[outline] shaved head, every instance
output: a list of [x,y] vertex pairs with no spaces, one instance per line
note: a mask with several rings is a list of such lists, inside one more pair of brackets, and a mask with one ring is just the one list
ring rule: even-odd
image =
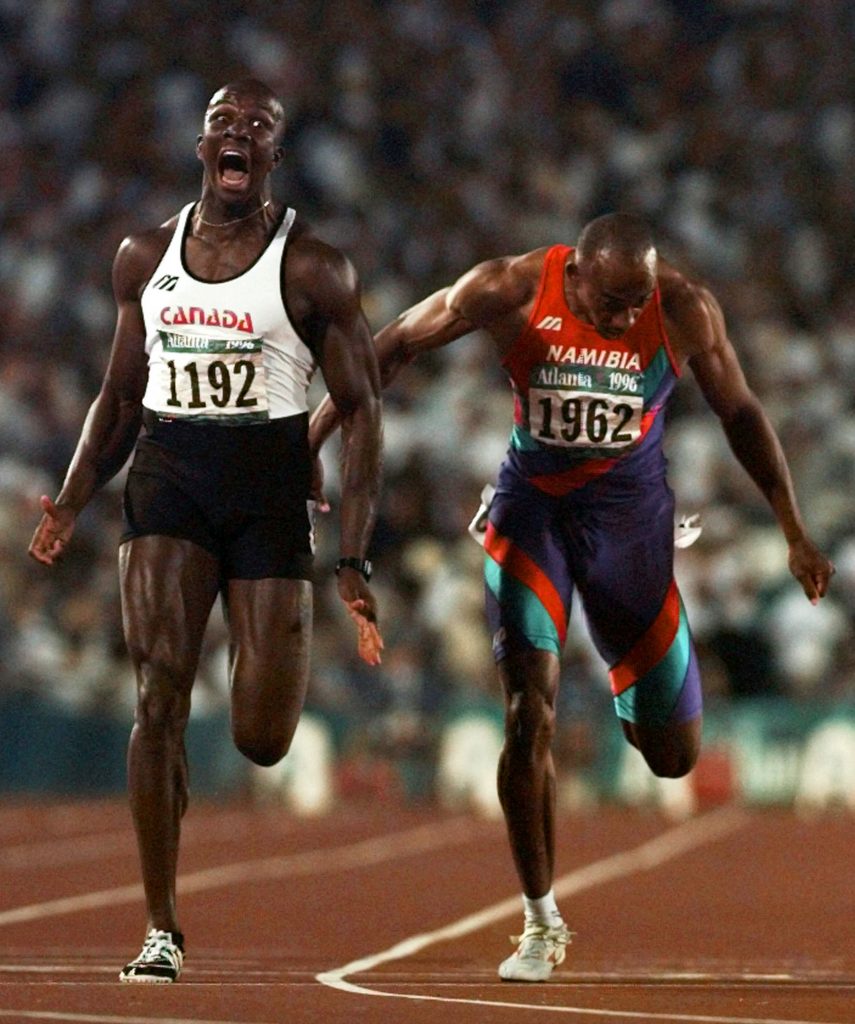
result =
[[235,103],[240,99],[252,98],[261,106],[267,109],[275,122],[278,136],[284,129],[284,108],[275,93],[264,83],[257,79],[247,77],[235,80],[223,86],[214,93],[207,106],[208,111],[220,104],[227,103]]
[[629,213],[610,213],[594,219],[583,228],[577,244],[577,259],[581,264],[603,259],[610,261],[616,259],[629,264],[646,264],[655,273],[656,248],[650,228],[642,218]]
[[574,311],[606,340],[616,340],[630,329],[654,294],[657,282],[657,252],[650,229],[643,219],[628,213],[611,213],[592,220],[582,230],[572,263],[568,264],[569,286],[574,303]]

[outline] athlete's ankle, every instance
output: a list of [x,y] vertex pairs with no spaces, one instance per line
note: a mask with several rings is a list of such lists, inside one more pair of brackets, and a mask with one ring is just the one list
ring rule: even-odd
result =
[[523,894],[524,915],[527,922],[534,922],[556,926],[563,923],[563,918],[555,900],[554,891],[551,887],[546,894],[535,899]]

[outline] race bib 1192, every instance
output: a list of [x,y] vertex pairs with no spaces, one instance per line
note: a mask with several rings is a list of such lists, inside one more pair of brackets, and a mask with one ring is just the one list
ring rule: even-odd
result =
[[159,331],[162,344],[162,363],[157,381],[149,380],[149,391],[157,391],[145,397],[163,415],[233,423],[263,421],[269,419],[269,407],[262,353],[262,339],[250,337],[232,338],[216,338]]

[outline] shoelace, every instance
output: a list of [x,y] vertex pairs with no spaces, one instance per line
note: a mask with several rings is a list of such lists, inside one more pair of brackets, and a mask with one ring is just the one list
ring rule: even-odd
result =
[[524,941],[535,942],[545,946],[549,941],[564,945],[570,942],[573,934],[564,924],[552,926],[536,922],[527,923],[522,934],[518,936],[510,936],[511,943],[516,945]]
[[150,963],[159,959],[167,959],[172,963],[180,957],[180,949],[167,937],[168,933],[159,932],[155,934],[150,934],[145,940],[140,955],[137,959],[136,963]]

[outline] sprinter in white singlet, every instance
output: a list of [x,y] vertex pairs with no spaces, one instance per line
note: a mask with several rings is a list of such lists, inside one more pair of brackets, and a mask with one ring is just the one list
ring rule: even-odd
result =
[[43,515],[30,544],[31,556],[50,566],[68,545],[80,510],[135,452],[124,496],[125,526],[119,553],[124,632],[137,677],[138,699],[128,756],[130,802],[139,846],[148,920],[142,952],[120,972],[123,982],[169,983],[178,979],[186,952],[174,895],[181,820],[189,799],[184,734],[203,635],[214,600],[222,593],[230,635],[231,727],[237,748],[257,765],[272,765],[287,752],[306,697],[312,629],[312,515],[307,390],[318,367],[344,421],[338,592],[357,627],[359,652],[370,665],[378,663],[382,646],[366,554],[375,519],[380,477],[381,411],[377,362],[354,270],[343,254],[318,239],[271,193],[270,174],[282,159],[283,107],[266,85],[246,78],[217,90],[207,108],[196,148],[203,167],[202,196],[160,227],[125,239],[112,267],[118,317],[109,364],[58,497],[42,497]]

